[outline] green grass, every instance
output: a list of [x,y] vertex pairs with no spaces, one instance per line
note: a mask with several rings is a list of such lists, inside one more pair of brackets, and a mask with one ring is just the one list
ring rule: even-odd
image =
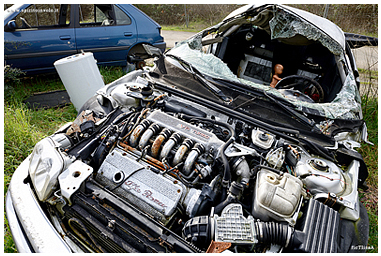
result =
[[[51,134],[61,126],[75,118],[76,114],[75,108],[71,105],[60,108],[34,111],[29,109],[21,101],[36,92],[41,92],[61,89],[65,89],[57,75],[48,75],[46,76],[38,76],[29,78],[22,78],[19,83],[15,83],[11,84],[6,82],[4,93],[4,196],[6,192],[13,173],[20,164],[32,151],[35,144],[43,138]],[[9,230],[7,219],[4,217],[4,253],[17,252]]]
[[359,151],[362,155],[367,165],[369,176],[367,180],[367,184],[369,188],[367,191],[360,191],[360,199],[363,203],[367,209],[370,222],[370,231],[368,244],[369,248],[374,248],[367,251],[370,252],[378,252],[378,98],[371,98],[363,96],[363,102],[367,102],[367,105],[363,107],[364,120],[366,121],[368,130],[369,137],[369,141],[373,143],[374,145],[363,144]]
[[106,66],[108,67],[101,67],[100,70],[101,75],[103,76],[104,82],[106,84],[110,83],[115,80],[119,78],[124,75],[125,75],[125,73],[122,68],[123,67],[112,67]]
[[185,23],[181,25],[162,25],[162,30],[178,31],[191,32],[195,32],[195,33],[199,32],[204,29],[210,26],[202,22],[189,22],[188,27],[187,27]]
[[[28,109],[22,101],[37,92],[42,92],[65,89],[57,73],[50,75],[43,75],[21,78],[19,82],[15,82],[5,81],[4,98],[4,196],[6,192],[13,173],[20,164],[32,151],[35,144],[43,138],[52,134],[60,127],[66,123],[74,120],[77,114],[73,104],[60,108],[41,110],[36,111]],[[124,75],[121,67],[101,67],[100,70],[106,84]],[[7,220],[4,212],[4,252],[17,252],[10,233]]]
[[[17,167],[32,151],[34,146],[38,141],[54,132],[61,126],[70,121],[74,120],[77,114],[73,105],[66,106],[62,108],[42,110],[35,111],[28,109],[22,101],[29,96],[36,92],[40,92],[63,89],[65,89],[57,74],[32,77],[22,78],[19,83],[13,83],[5,82],[4,99],[4,193],[6,193],[11,177]],[[378,155],[378,98],[367,97],[363,96],[363,103],[367,103],[363,107],[364,119],[367,123],[369,135],[369,139],[375,146],[371,146],[366,144],[362,145],[360,151],[368,167],[369,177],[367,181],[369,188],[366,192],[360,191],[361,200],[367,209],[370,221],[370,236],[368,246],[375,248],[367,251],[370,252],[378,252]],[[101,73],[104,78],[106,84],[118,78],[124,74],[120,67],[106,67],[100,69]],[[9,231],[7,220],[4,213],[4,252],[17,252]],[[379,73],[371,73],[376,77]]]

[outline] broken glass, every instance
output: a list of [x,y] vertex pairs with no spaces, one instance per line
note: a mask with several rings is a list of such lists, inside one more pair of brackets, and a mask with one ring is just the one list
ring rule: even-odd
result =
[[296,37],[297,35],[301,35],[309,40],[315,41],[319,41],[322,45],[329,49],[332,53],[336,55],[340,55],[342,51],[342,48],[339,43],[334,40],[328,35],[324,33],[320,30],[314,25],[308,22],[302,20],[300,17],[292,15],[281,9],[275,9],[273,18],[269,22],[271,33],[271,39],[288,39]]
[[[216,78],[224,79],[245,84],[258,89],[264,90],[275,96],[284,98],[294,104],[298,109],[307,113],[316,114],[331,119],[358,119],[361,108],[361,102],[355,80],[351,73],[348,74],[341,90],[337,95],[332,102],[326,103],[311,103],[289,99],[279,91],[269,86],[259,84],[246,80],[237,77],[222,60],[211,54],[202,52],[201,36],[197,36],[179,43],[170,51],[170,54],[178,56],[185,61],[190,63],[201,72],[209,76]],[[342,51],[340,54],[340,59],[344,58]]]

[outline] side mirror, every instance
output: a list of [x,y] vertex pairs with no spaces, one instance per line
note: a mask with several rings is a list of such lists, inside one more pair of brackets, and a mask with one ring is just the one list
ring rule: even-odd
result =
[[17,27],[16,22],[15,24],[15,20],[12,20],[8,22],[5,26],[4,30],[5,32],[9,32],[14,31]]

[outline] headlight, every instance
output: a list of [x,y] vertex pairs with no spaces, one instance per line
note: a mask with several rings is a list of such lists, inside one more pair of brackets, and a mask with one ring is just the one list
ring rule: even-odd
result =
[[58,175],[60,174],[64,167],[64,161],[63,157],[60,153],[56,148],[54,143],[52,139],[48,137],[44,139],[37,143],[31,155],[29,168],[29,172],[30,176],[38,197],[40,201],[45,201],[51,194],[56,187],[58,179]]

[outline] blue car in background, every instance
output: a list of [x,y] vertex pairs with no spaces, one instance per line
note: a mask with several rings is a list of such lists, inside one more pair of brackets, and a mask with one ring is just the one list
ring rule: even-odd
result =
[[4,54],[5,64],[20,69],[28,74],[51,72],[55,70],[53,64],[57,60],[83,51],[92,52],[99,65],[125,66],[129,63],[140,65],[143,60],[148,57],[141,44],[148,44],[159,48],[164,52],[166,45],[161,34],[161,26],[134,6],[126,4],[25,4],[23,5],[14,5],[4,11]]

